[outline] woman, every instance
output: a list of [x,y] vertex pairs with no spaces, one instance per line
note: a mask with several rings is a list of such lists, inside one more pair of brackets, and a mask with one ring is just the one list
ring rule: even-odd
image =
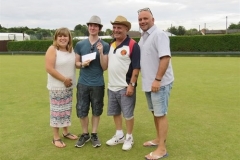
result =
[[50,125],[53,129],[53,138],[52,143],[57,147],[62,148],[66,146],[64,142],[61,139],[59,133],[59,128],[62,127],[64,132],[62,133],[63,137],[74,140],[78,138],[76,135],[71,134],[68,130],[68,128],[71,124],[72,99],[73,91],[73,87],[75,87],[75,54],[72,48],[72,37],[70,31],[66,28],[58,28],[55,33],[53,43],[48,49],[45,56],[45,66],[48,73],[48,78],[47,87],[49,91],[50,101]]

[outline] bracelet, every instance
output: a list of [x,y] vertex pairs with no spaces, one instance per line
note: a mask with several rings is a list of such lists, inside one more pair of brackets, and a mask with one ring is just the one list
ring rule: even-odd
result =
[[64,84],[67,79],[66,77],[64,81],[63,82]]
[[161,81],[161,79],[159,79],[155,78],[156,81]]

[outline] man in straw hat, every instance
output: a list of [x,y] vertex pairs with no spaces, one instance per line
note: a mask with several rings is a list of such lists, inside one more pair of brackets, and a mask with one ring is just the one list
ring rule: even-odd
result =
[[141,49],[141,62],[142,84],[142,88],[145,93],[148,104],[149,110],[153,113],[154,121],[155,126],[157,135],[155,139],[148,141],[143,144],[145,146],[157,146],[156,150],[145,156],[146,159],[150,160],[154,160],[163,158],[168,156],[165,144],[165,141],[167,136],[168,124],[167,119],[168,101],[170,93],[174,79],[172,66],[171,61],[170,43],[169,38],[164,31],[158,29],[156,25],[154,25],[154,19],[151,10],[148,8],[143,8],[138,11],[138,17],[139,25],[143,32],[140,40],[139,45]]
[[[113,34],[114,40],[110,45],[108,69],[108,110],[107,112],[108,116],[113,116],[114,122],[115,122],[116,132],[112,138],[105,143],[111,146],[116,145],[120,143],[124,143],[122,147],[123,150],[130,150],[134,142],[132,134],[133,130],[134,122],[134,111],[136,99],[136,91],[137,81],[139,73],[140,67],[140,49],[137,43],[126,34],[131,28],[131,24],[125,17],[121,16],[117,16],[114,22],[110,22],[113,26]],[[122,114],[125,119],[127,131],[126,138],[122,129]]]
[[[81,68],[77,87],[77,102],[76,107],[77,111],[77,115],[80,119],[80,121],[82,128],[82,134],[77,142],[75,146],[78,147],[84,147],[85,143],[91,140],[93,147],[97,147],[101,146],[100,140],[98,138],[97,131],[100,119],[100,115],[101,115],[103,111],[104,89],[105,89],[103,73],[107,68],[108,64],[108,60],[109,44],[100,39],[98,35],[101,30],[103,26],[99,17],[94,15],[90,19],[87,23],[89,35],[89,38],[84,40],[77,43],[75,47],[76,59],[76,67]],[[88,129],[89,120],[88,115],[90,107],[90,102],[92,109],[92,132],[90,137]],[[90,54],[91,53],[96,55],[95,59],[91,60],[91,59],[83,61],[83,56]]]

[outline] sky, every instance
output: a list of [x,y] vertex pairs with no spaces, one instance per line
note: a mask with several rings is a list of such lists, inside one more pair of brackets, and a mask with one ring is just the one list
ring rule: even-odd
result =
[[199,1],[191,0],[0,0],[0,25],[7,28],[16,27],[40,28],[45,29],[56,29],[62,27],[66,27],[73,30],[75,26],[79,24],[83,25],[87,23],[91,17],[91,16],[96,15],[100,17],[103,25],[103,32],[107,29],[113,29],[110,21],[114,21],[117,16],[120,15],[126,17],[129,22],[131,22],[132,26],[131,30],[137,31],[139,30],[137,10],[147,7],[151,9],[157,26],[163,30],[166,30],[172,26],[178,27],[179,26],[184,26],[187,30],[193,28],[199,29],[206,28],[210,30],[219,29],[224,29],[232,23],[237,24],[240,20],[240,0],[197,0]]

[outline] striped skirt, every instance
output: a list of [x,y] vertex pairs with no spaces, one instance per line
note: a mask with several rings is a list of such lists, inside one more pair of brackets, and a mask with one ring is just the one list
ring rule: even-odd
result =
[[49,91],[50,103],[50,126],[53,127],[66,127],[71,125],[71,121],[72,103],[73,89],[71,88],[66,88],[68,89],[60,90],[51,90]]

